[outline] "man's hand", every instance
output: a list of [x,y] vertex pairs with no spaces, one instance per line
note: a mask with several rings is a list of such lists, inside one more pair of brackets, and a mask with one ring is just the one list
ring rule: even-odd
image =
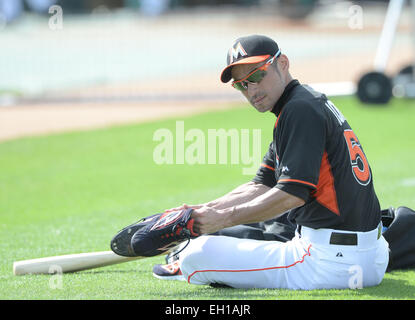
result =
[[222,211],[224,210],[218,210],[205,204],[193,205],[183,204],[181,206],[165,210],[166,213],[190,208],[194,209],[192,216],[194,220],[194,229],[196,233],[203,234],[207,234],[215,232],[221,229],[225,228],[225,216]]
[[196,232],[200,234],[209,234],[217,231],[227,227],[226,222],[227,216],[223,210],[218,210],[207,206],[203,206],[194,210],[192,214],[194,221],[193,227]]
[[181,205],[181,206],[169,209],[166,209],[165,212],[177,211],[190,208],[194,209],[198,209],[202,207],[204,205],[190,205],[185,204]]

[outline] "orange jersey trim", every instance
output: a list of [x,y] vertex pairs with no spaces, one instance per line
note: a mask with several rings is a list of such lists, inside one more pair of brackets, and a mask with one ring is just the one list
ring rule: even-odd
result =
[[261,163],[261,166],[269,169],[273,171],[275,171],[275,168],[274,168],[263,163]]
[[280,120],[281,112],[280,114],[277,118],[275,123],[274,128],[276,128],[278,124],[279,118]]
[[312,188],[317,188],[317,186],[316,185],[309,182],[304,181],[295,179],[280,179],[279,178],[278,183],[281,182],[294,182],[304,184],[310,186],[314,187]]
[[217,270],[211,269],[213,270],[197,270],[190,274],[187,279],[188,283],[190,283],[190,280],[194,275],[198,273],[211,272],[229,272],[233,273],[238,272],[251,272],[264,271],[278,269],[284,269],[292,267],[300,263],[304,263],[305,256],[311,256],[310,249],[313,246],[310,244],[307,249],[307,251],[302,257],[302,258],[289,265],[283,266],[277,266],[265,268],[248,269],[236,270],[226,270],[228,269]]
[[334,184],[334,179],[331,166],[328,160],[327,152],[324,152],[321,165],[320,172],[319,181],[316,189],[312,194],[316,199],[319,203],[340,217],[340,212],[339,208],[335,189]]

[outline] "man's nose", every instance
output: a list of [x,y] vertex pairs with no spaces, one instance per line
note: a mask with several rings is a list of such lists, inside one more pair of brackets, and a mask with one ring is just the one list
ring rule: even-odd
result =
[[253,97],[256,93],[258,89],[258,88],[257,84],[247,83],[247,88],[248,86],[247,92],[249,97]]

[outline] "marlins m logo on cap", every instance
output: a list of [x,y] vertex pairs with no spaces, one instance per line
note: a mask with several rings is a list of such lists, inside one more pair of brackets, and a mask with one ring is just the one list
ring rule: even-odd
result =
[[233,47],[231,47],[228,54],[229,54],[229,63],[233,63],[233,61],[238,59],[240,55],[241,56],[247,56],[247,54],[240,41]]

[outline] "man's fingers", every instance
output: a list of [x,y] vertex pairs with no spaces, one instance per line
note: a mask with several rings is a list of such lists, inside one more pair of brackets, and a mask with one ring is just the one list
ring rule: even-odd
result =
[[166,212],[176,211],[189,208],[190,207],[186,204],[184,204],[181,206],[169,209],[166,209],[165,212],[168,213]]
[[163,212],[167,213],[169,212],[176,211],[185,209],[189,209],[190,208],[195,210],[203,208],[204,206],[203,204],[193,205],[189,205],[185,203],[184,204],[178,207],[167,209]]

